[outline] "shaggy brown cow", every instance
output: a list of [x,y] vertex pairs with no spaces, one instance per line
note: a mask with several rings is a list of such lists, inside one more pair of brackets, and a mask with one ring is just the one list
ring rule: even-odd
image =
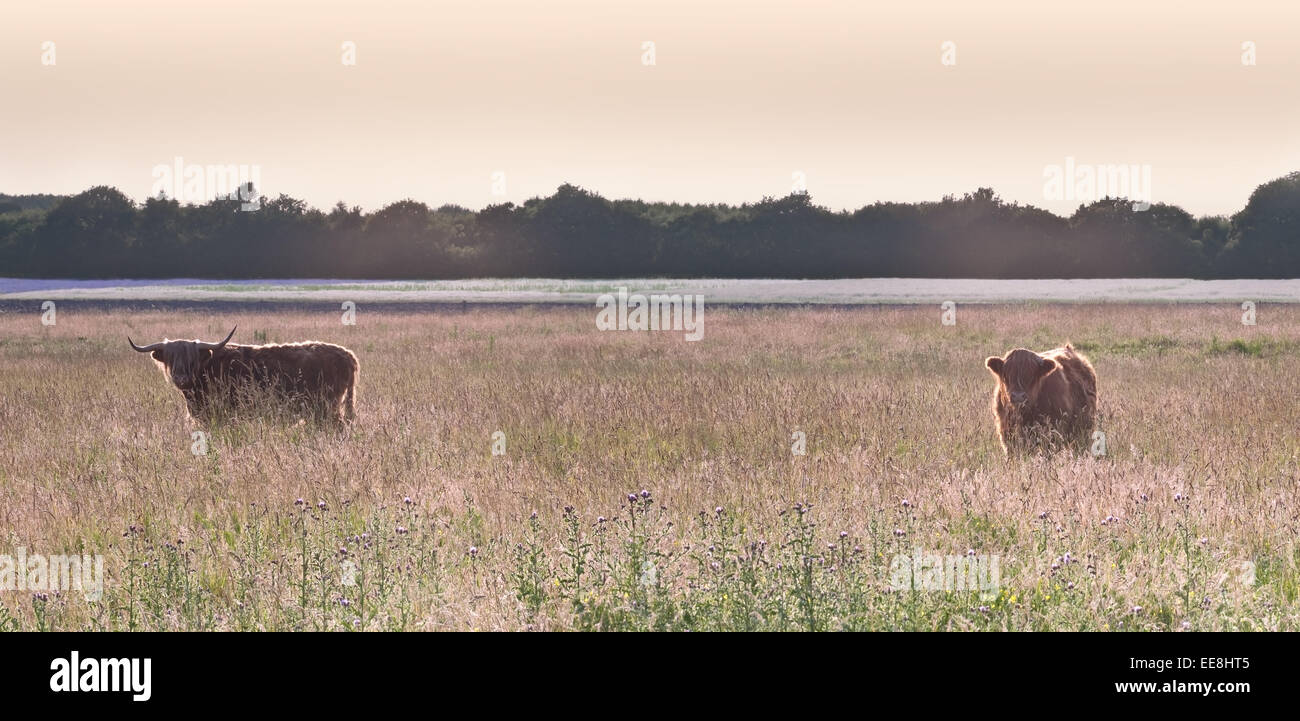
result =
[[1038,353],[1023,348],[1012,350],[1003,357],[988,357],[985,364],[998,380],[993,399],[993,408],[1004,452],[1027,449],[1043,441],[1049,447],[1086,443],[1095,425],[1097,404],[1097,383],[1095,371],[1088,360],[1067,343],[1064,347]]
[[324,420],[349,421],[355,416],[355,398],[359,364],[354,354],[341,346],[314,341],[277,345],[251,345],[229,344],[235,329],[220,343],[209,343],[196,340],[168,340],[139,347],[128,337],[128,341],[136,352],[149,352],[184,397],[191,417],[209,421],[215,412],[270,397],[283,404],[291,404]]

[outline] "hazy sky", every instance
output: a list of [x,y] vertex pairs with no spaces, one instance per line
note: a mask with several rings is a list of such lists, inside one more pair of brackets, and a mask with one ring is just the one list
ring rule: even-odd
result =
[[[615,198],[736,203],[789,193],[797,171],[819,205],[854,208],[879,200],[916,201],[992,186],[1005,198],[1069,213],[1079,201],[1045,197],[1045,166],[1150,165],[1152,197],[1201,214],[1234,212],[1258,184],[1300,168],[1300,2],[917,2],[718,2],[707,0],[632,2],[381,2],[162,2],[6,1],[0,28],[0,193],[76,192],[97,184],[112,184],[140,201],[150,193],[155,165],[255,164],[267,194],[284,192],[325,208],[340,199],[372,209],[405,197],[472,207],[548,194],[567,181]],[[654,41],[655,65],[643,64],[643,42]],[[1243,65],[1244,42],[1254,42],[1256,65]],[[493,195],[493,172],[505,172],[505,193]],[[355,42],[355,65],[344,65],[344,41]],[[944,42],[955,43],[955,64],[944,65]],[[42,64],[47,40],[54,43],[54,65]]]

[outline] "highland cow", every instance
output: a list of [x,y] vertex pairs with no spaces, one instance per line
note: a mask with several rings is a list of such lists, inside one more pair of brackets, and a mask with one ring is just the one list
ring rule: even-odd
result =
[[993,396],[993,409],[1001,442],[1005,453],[1010,454],[1012,450],[1024,451],[1034,447],[1055,448],[1061,446],[1077,447],[1090,439],[1096,421],[1097,401],[1097,381],[1095,371],[1088,360],[1067,343],[1064,347],[1038,353],[1023,348],[1012,350],[1003,357],[988,357],[985,364],[998,381]]
[[319,419],[339,422],[354,419],[356,386],[360,364],[354,354],[342,346],[312,341],[288,344],[254,345],[228,344],[235,332],[234,328],[221,343],[209,343],[197,340],[167,340],[139,347],[128,337],[131,347],[138,352],[149,353],[184,397],[190,417],[206,422],[219,412],[242,407],[267,407],[265,401],[307,412]]

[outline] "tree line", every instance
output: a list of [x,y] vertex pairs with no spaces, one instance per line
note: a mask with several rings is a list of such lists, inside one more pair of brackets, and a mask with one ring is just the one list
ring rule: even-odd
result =
[[241,200],[220,198],[196,206],[157,196],[139,205],[115,188],[100,185],[73,196],[0,196],[0,276],[83,278],[164,277],[437,279],[475,277],[616,277],[620,276],[820,278],[855,277],[1089,278],[1096,277],[1300,277],[1300,175],[1299,171],[1257,187],[1242,210],[1230,216],[1195,217],[1175,205],[1154,203],[1142,211],[1125,199],[1108,198],[1081,205],[1068,218],[1031,206],[1004,202],[988,187],[935,202],[870,204],[855,211],[834,211],[815,205],[807,192],[740,205],[667,203],[608,199],[574,185],[563,185],[551,196],[471,210],[450,204],[435,208],[408,198],[369,213],[340,202],[327,212],[287,195],[262,199],[253,211],[241,210]]

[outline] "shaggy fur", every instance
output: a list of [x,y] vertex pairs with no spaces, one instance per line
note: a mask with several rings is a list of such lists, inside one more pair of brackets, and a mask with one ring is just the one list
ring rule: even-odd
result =
[[1091,363],[1068,343],[1063,347],[1038,353],[1023,348],[1012,350],[1003,357],[988,357],[985,364],[998,381],[993,396],[993,409],[1000,438],[1004,451],[1025,450],[1040,445],[1086,447],[1096,423],[1097,399],[1097,378]]
[[355,401],[359,364],[354,354],[342,346],[313,341],[278,345],[211,344],[195,340],[165,340],[148,347],[151,355],[185,399],[190,415],[198,420],[209,420],[216,409],[235,407],[267,398],[305,411],[323,420],[343,421],[355,418]]

